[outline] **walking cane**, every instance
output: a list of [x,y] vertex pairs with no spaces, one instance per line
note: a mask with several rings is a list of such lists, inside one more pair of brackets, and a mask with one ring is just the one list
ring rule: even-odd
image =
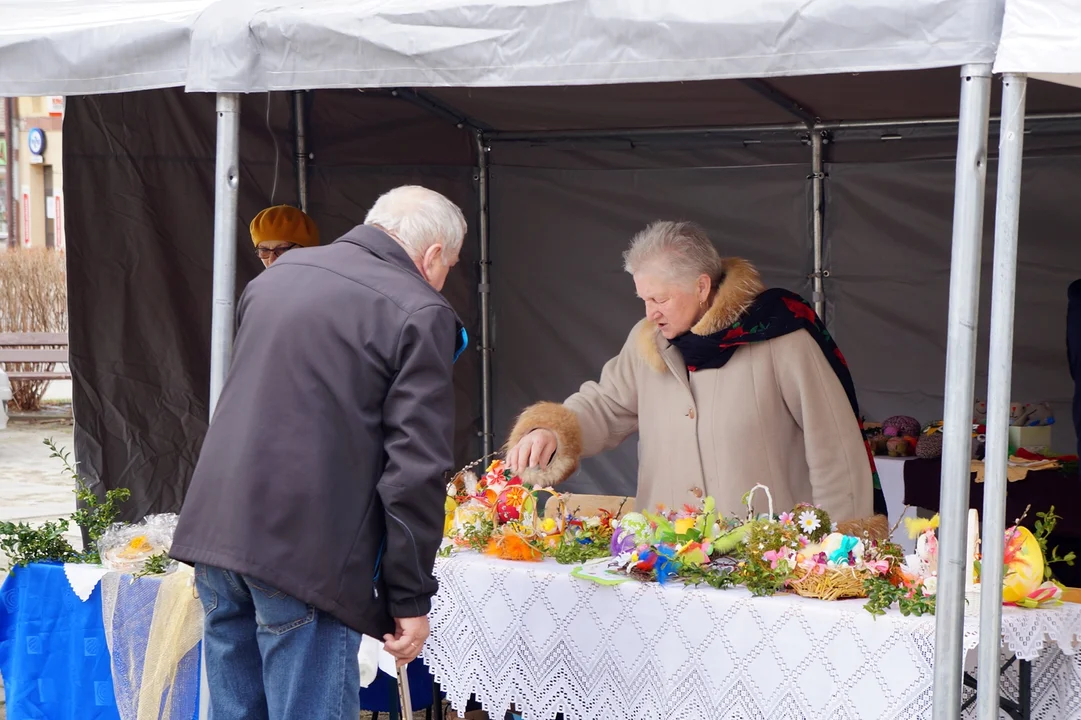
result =
[[414,720],[407,670],[408,665],[402,665],[397,668],[397,674],[399,697],[402,720]]

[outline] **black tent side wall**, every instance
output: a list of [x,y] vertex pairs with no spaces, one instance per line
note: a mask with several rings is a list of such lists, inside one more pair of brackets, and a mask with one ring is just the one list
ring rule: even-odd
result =
[[[127,486],[133,493],[122,517],[131,521],[150,513],[179,511],[207,427],[213,254],[215,97],[166,90],[68,99],[64,151],[67,215],[70,348],[75,422],[75,454],[85,477],[97,490]],[[470,138],[463,131],[448,139],[445,124],[398,100],[394,112],[369,104],[365,109],[384,116],[382,129],[348,108],[361,97],[355,93],[320,93],[313,100],[308,130],[312,153],[309,207],[327,243],[359,222],[379,193],[405,182],[418,182],[443,192],[460,204],[471,225],[459,269],[452,274],[446,291],[475,339],[480,334],[476,295],[476,209]],[[278,94],[264,95],[243,96],[240,139],[240,195],[237,228],[237,295],[261,268],[250,243],[247,226],[257,212],[273,202],[294,204],[297,198],[290,96]],[[457,451],[463,462],[476,454],[479,419],[479,363],[475,346],[455,366],[459,414]],[[403,165],[410,152],[444,161]]]
[[[693,219],[705,225],[723,255],[744,256],[759,266],[767,283],[811,295],[807,277],[814,268],[810,224],[810,154],[806,146],[742,149],[700,147],[699,151],[582,143],[574,149],[555,143],[493,150],[492,218],[495,349],[495,430],[502,438],[524,405],[541,400],[562,400],[584,381],[597,379],[603,364],[619,350],[642,311],[630,278],[622,272],[620,255],[635,232],[654,219]],[[841,161],[827,163],[825,227],[827,318],[851,366],[864,415],[871,420],[909,413],[924,423],[942,419],[954,174],[954,138],[837,146],[829,153]],[[1081,183],[1081,141],[1075,137],[1033,138],[1025,166],[1020,232],[1013,396],[1017,402],[1053,402],[1057,423],[1052,433],[1057,450],[1070,453],[1075,445],[1070,413],[1072,383],[1064,354],[1066,286],[1081,275],[1081,245],[1074,240],[1081,216],[1076,190]],[[637,469],[635,437],[616,450],[586,461],[567,487],[578,492],[633,493]],[[988,175],[976,397],[985,398],[996,178],[993,159]]]
[[[76,454],[88,479],[134,491],[126,517],[179,509],[206,426],[213,233],[214,98],[173,91],[69,99],[65,148],[72,370],[75,380]],[[655,218],[696,219],[709,229],[724,255],[742,255],[759,265],[767,282],[807,293],[811,261],[809,150],[795,134],[759,145],[686,138],[673,142],[493,143],[490,182],[496,444],[522,406],[541,399],[561,399],[591,378],[619,348],[641,311],[619,257],[633,233]],[[926,422],[941,416],[955,138],[908,137],[895,143],[844,141],[827,145],[826,251],[828,319],[852,366],[865,414],[872,419],[907,412]],[[323,90],[309,95],[310,209],[328,242],[359,221],[380,192],[410,181],[439,189],[462,206],[471,232],[447,291],[475,341],[456,368],[458,458],[462,463],[479,455],[479,313],[477,309],[476,160],[469,132],[389,94]],[[1019,401],[1056,401],[1056,445],[1073,447],[1067,402],[1072,390],[1063,350],[1065,286],[1081,272],[1081,248],[1072,237],[1081,220],[1075,189],[1081,180],[1081,144],[1076,137],[1029,137],[1022,202],[1014,396]],[[259,271],[245,226],[270,199],[278,153],[276,203],[296,200],[289,97],[274,95],[267,120],[267,95],[245,96],[242,110],[238,290]],[[615,492],[633,491],[637,452],[633,440],[615,452],[588,462],[569,489]],[[987,202],[981,343],[986,348],[993,203]],[[986,350],[979,357],[976,397],[985,395]],[[995,197],[992,171],[987,196]]]
[[[68,195],[68,261],[70,345],[75,419],[75,449],[82,473],[94,486],[127,487],[133,492],[123,518],[136,519],[147,513],[179,510],[207,423],[212,272],[215,123],[214,97],[165,90],[130,94],[69,98],[65,122],[65,190]],[[269,198],[273,177],[274,144],[267,130],[265,98],[246,98],[242,134],[248,139],[242,158],[240,220],[250,219]],[[295,183],[289,169],[289,107],[279,101],[269,117],[279,146],[278,198],[295,197]],[[238,283],[240,288],[258,269],[243,222],[238,223]]]

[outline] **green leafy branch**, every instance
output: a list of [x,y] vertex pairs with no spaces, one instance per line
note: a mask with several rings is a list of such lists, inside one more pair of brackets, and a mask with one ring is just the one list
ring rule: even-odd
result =
[[610,549],[607,543],[597,542],[587,542],[583,543],[573,539],[569,541],[563,540],[549,553],[559,564],[582,564],[588,561],[609,556]]
[[148,558],[145,562],[141,570],[133,574],[132,579],[148,576],[157,575],[161,575],[167,573],[171,564],[171,560],[166,552],[161,552]]
[[[100,499],[81,478],[71,461],[69,452],[61,448],[50,438],[43,441],[51,452],[50,458],[56,458],[63,463],[65,473],[71,477],[75,485],[74,491],[79,508],[71,517],[47,522],[37,527],[24,523],[0,523],[0,548],[8,557],[12,568],[38,562],[71,562],[93,564],[100,564],[97,541],[119,516],[120,504],[130,498],[130,491],[124,487],[106,491],[104,499]],[[77,552],[64,536],[71,527],[71,521],[85,530],[89,541],[83,553]]]
[[1037,520],[1034,524],[1035,531],[1034,536],[1038,542],[1045,558],[1044,577],[1045,581],[1051,580],[1053,576],[1052,563],[1064,563],[1068,566],[1073,566],[1077,555],[1072,551],[1060,557],[1058,545],[1048,551],[1048,539],[1061,517],[1056,514],[1053,505],[1045,512],[1036,513]]
[[875,616],[884,615],[895,603],[903,616],[914,616],[933,615],[935,611],[936,596],[932,595],[925,595],[920,588],[911,588],[903,585],[897,586],[893,585],[887,577],[876,575],[865,580],[863,585],[868,594],[868,598],[863,608]]

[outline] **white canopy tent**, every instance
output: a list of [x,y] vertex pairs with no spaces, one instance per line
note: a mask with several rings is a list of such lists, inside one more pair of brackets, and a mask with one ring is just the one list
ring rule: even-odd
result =
[[774,0],[746,5],[689,0],[678,3],[613,0],[599,2],[551,0],[319,0],[293,5],[257,0],[1,0],[0,13],[0,92],[8,95],[97,94],[180,86],[199,92],[247,92],[327,88],[552,86],[769,77],[927,69],[993,61],[1001,19],[1001,0],[867,0]]
[[[0,95],[78,95],[127,92],[168,87],[218,93],[211,394],[211,408],[227,372],[231,351],[236,273],[236,220],[239,176],[239,94],[275,90],[407,88],[415,101],[475,132],[479,203],[484,435],[486,446],[492,441],[487,207],[489,127],[473,122],[445,99],[475,100],[469,88],[520,88],[532,95],[547,87],[737,80],[791,116],[787,125],[767,125],[756,115],[740,129],[807,132],[815,180],[816,301],[821,308],[821,132],[846,125],[846,116],[825,123],[775,86],[754,81],[841,73],[902,72],[962,67],[960,118],[934,117],[933,122],[957,125],[958,137],[946,372],[940,580],[934,718],[957,717],[960,711],[965,529],[969,475],[969,437],[976,356],[979,276],[992,62],[1002,25],[1002,0],[775,0],[738,4],[699,0],[671,3],[636,0],[476,0],[316,1],[293,7],[261,0],[0,0]],[[673,130],[672,124],[643,123],[631,113],[619,132]],[[981,674],[981,695],[997,705],[997,645],[993,686]],[[574,124],[550,129],[604,135],[605,126]],[[1009,236],[1008,204],[999,204],[1002,233]],[[1020,158],[1020,139],[1011,125],[1004,133]],[[1022,0],[1014,5],[1048,5],[1044,0]],[[297,115],[298,145],[303,137],[302,113]],[[899,124],[919,124],[929,118],[914,116]],[[1068,74],[1079,69],[1056,67],[1049,71]],[[877,97],[888,97],[892,90],[884,84]],[[704,128],[682,127],[680,132],[702,132]],[[707,128],[717,133],[732,121]],[[890,125],[859,120],[870,128]],[[1003,395],[991,397],[1000,409]]]
[[1024,73],[1032,78],[1081,88],[1081,5],[1071,0],[1006,0],[1001,37],[994,64],[994,73]]

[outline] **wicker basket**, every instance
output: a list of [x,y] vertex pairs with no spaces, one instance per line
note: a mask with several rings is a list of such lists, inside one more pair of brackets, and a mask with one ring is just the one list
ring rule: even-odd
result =
[[849,598],[866,598],[867,594],[863,586],[864,581],[873,576],[870,571],[853,569],[849,567],[829,568],[820,573],[798,566],[788,586],[800,596],[825,600],[835,600]]
[[[480,512],[493,523],[494,530],[483,553],[504,559],[537,561],[543,559],[543,548],[556,544],[566,528],[566,508],[560,494],[549,488],[536,488],[529,491],[534,498],[527,522],[517,521],[500,524],[497,518],[496,498],[494,493],[487,498],[478,498],[485,509]],[[448,495],[459,501],[470,492],[470,488],[475,487],[485,464],[500,454],[493,453],[471,463],[455,474],[448,484]],[[552,533],[545,533],[542,527],[543,516],[539,509],[538,494],[543,492],[549,493],[554,497],[548,502],[555,505],[555,527]],[[456,537],[452,540],[458,547],[468,547],[469,543],[463,538]]]

